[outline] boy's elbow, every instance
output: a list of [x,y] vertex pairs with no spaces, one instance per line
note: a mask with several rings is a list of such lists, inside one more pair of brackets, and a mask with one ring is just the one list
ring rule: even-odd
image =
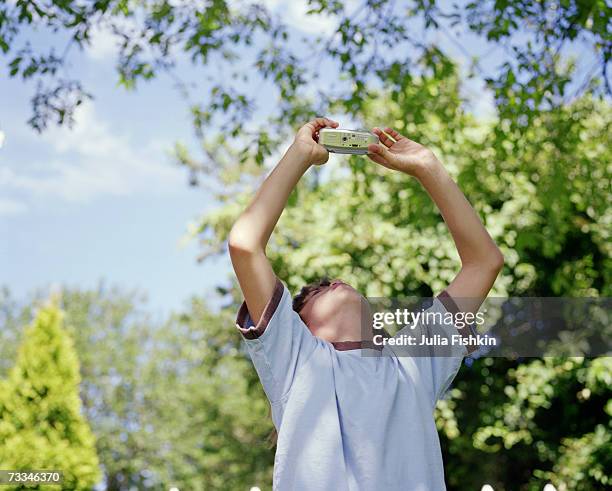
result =
[[237,223],[232,228],[228,237],[228,247],[230,256],[235,256],[250,255],[258,252],[262,250],[260,245],[256,239],[244,227]]
[[504,258],[499,248],[495,247],[486,252],[484,250],[477,258],[473,258],[468,262],[464,262],[462,265],[463,268],[488,274],[496,277],[502,269],[504,264]]
[[488,263],[491,269],[497,274],[501,271],[504,265],[504,257],[500,249],[496,247],[488,259]]

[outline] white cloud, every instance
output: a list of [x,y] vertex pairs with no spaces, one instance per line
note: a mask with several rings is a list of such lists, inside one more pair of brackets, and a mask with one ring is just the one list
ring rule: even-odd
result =
[[131,31],[136,35],[139,30],[139,25],[136,19],[132,17],[114,17],[112,23],[112,28],[110,23],[103,23],[93,25],[90,31],[90,42],[86,49],[87,55],[95,61],[100,61],[109,60],[115,62],[113,57],[119,50],[121,42],[121,37],[113,32],[113,27],[123,32],[127,33]]
[[324,15],[306,14],[310,7],[306,0],[300,0],[298,1],[287,1],[282,7],[282,11],[286,12],[286,22],[293,27],[306,33],[311,34],[317,34],[327,36],[333,34],[337,27],[337,19],[331,16]]
[[58,198],[66,202],[85,203],[106,195],[123,196],[138,193],[161,193],[170,192],[185,186],[184,174],[178,167],[172,166],[165,152],[171,145],[170,141],[147,142],[143,145],[137,143],[99,118],[92,103],[86,103],[77,113],[74,127],[70,129],[63,127],[52,127],[43,134],[42,139],[45,144],[45,158],[19,166],[3,165],[0,169],[0,193],[7,191],[20,191],[30,198]]
[[[319,34],[325,36],[333,34],[337,27],[337,18],[328,15],[306,14],[311,7],[307,0],[262,0],[261,3],[271,11],[279,15],[282,20],[288,25],[293,28],[308,34]],[[344,2],[345,7],[350,12],[361,3],[356,0],[349,0]],[[239,0],[230,1],[230,5],[238,8],[243,4]]]
[[96,61],[103,61],[112,57],[118,50],[118,42],[117,38],[110,29],[99,26],[94,26],[90,32],[90,44],[86,47],[86,52],[89,57]]

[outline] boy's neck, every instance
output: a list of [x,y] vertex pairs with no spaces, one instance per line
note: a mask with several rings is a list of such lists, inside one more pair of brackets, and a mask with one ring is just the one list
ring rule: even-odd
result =
[[324,326],[317,327],[314,334],[318,337],[332,343],[370,341],[372,338],[372,314],[369,304],[365,300],[361,302],[361,309],[345,309],[332,318],[327,321]]

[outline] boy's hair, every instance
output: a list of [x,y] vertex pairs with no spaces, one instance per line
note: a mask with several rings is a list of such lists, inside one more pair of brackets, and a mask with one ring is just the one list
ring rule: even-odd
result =
[[293,298],[292,307],[295,312],[299,313],[303,307],[308,296],[313,292],[319,288],[329,286],[331,283],[331,279],[324,277],[316,281],[309,283],[302,287],[299,293]]

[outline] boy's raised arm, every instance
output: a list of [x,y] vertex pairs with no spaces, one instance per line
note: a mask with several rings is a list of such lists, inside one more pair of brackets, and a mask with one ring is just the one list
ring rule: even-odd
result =
[[468,312],[476,312],[492,287],[495,280],[503,265],[503,256],[483,225],[478,216],[462,192],[433,153],[425,147],[403,136],[391,128],[387,128],[383,131],[378,128],[372,130],[379,136],[381,143],[377,145],[370,145],[368,149],[372,160],[388,168],[404,172],[417,178],[427,191],[439,209],[449,229],[461,259],[461,269],[445,291],[454,298],[461,311]]
[[319,165],[325,163],[329,156],[327,150],[316,142],[319,129],[326,127],[337,127],[338,123],[326,118],[317,118],[300,128],[294,141],[276,167],[265,180],[251,203],[240,216],[231,229],[228,242],[231,260],[251,318],[257,323],[273,293],[276,281],[275,275],[265,254],[266,245],[293,189],[301,177],[311,165]]

